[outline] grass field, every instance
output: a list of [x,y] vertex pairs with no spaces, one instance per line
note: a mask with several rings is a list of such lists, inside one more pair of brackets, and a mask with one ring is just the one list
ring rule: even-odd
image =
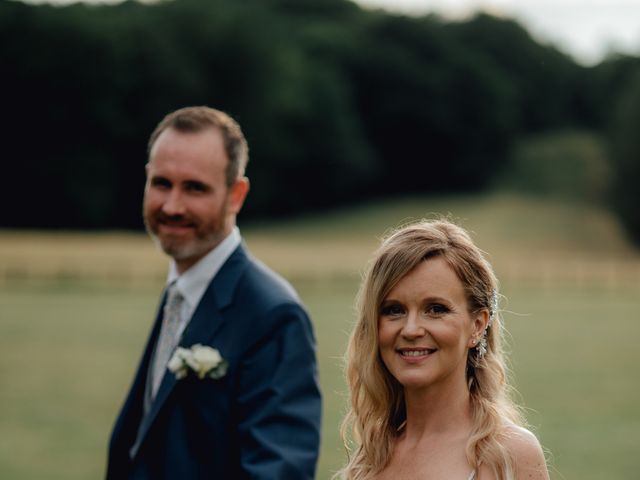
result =
[[[490,196],[481,198],[415,199],[333,213],[316,218],[242,228],[249,245],[257,255],[291,278],[312,313],[317,334],[321,379],[325,401],[324,432],[318,479],[325,479],[345,461],[337,429],[346,404],[346,391],[341,371],[341,358],[353,315],[353,299],[358,288],[359,274],[380,236],[389,226],[437,212],[450,214],[474,232],[479,245],[490,253],[502,282],[514,378],[533,428],[549,452],[553,479],[636,479],[640,470],[640,387],[637,382],[640,292],[640,262],[637,254],[624,240],[615,221],[604,212],[580,205],[561,205],[513,197]],[[0,232],[0,455],[0,479],[90,479],[103,477],[107,442],[111,425],[125,395],[150,325],[167,264],[142,235],[35,234]]]

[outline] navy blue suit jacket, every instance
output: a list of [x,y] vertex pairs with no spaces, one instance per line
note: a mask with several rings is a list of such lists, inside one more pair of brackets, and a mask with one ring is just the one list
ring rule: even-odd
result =
[[187,348],[198,343],[216,348],[229,365],[226,375],[218,380],[200,380],[192,375],[178,381],[169,371],[165,376],[148,415],[143,415],[143,400],[149,363],[160,329],[160,312],[154,325],[132,386],[112,433],[106,476],[107,480],[140,479],[273,479],[289,480],[314,478],[319,446],[321,407],[315,355],[315,342],[310,321],[296,294],[288,283],[250,256],[242,244],[229,258],[208,287],[181,339],[180,345]]

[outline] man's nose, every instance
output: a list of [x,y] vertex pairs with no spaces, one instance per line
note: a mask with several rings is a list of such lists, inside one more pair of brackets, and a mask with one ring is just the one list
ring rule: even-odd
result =
[[185,213],[185,207],[183,199],[178,189],[173,188],[168,194],[162,206],[162,210],[165,214],[170,216],[181,215]]

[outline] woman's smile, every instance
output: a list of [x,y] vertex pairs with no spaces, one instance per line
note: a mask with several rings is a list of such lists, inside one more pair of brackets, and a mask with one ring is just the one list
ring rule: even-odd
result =
[[418,363],[426,359],[435,353],[438,350],[434,348],[417,348],[400,348],[396,350],[398,354],[402,357],[402,359],[409,363]]

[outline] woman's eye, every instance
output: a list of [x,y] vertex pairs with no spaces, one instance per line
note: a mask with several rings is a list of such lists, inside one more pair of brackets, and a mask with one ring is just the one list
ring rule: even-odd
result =
[[441,315],[450,312],[449,308],[441,304],[434,304],[429,306],[427,310],[429,314],[437,315]]
[[382,307],[381,312],[382,316],[395,316],[403,314],[404,310],[400,305],[389,305]]

